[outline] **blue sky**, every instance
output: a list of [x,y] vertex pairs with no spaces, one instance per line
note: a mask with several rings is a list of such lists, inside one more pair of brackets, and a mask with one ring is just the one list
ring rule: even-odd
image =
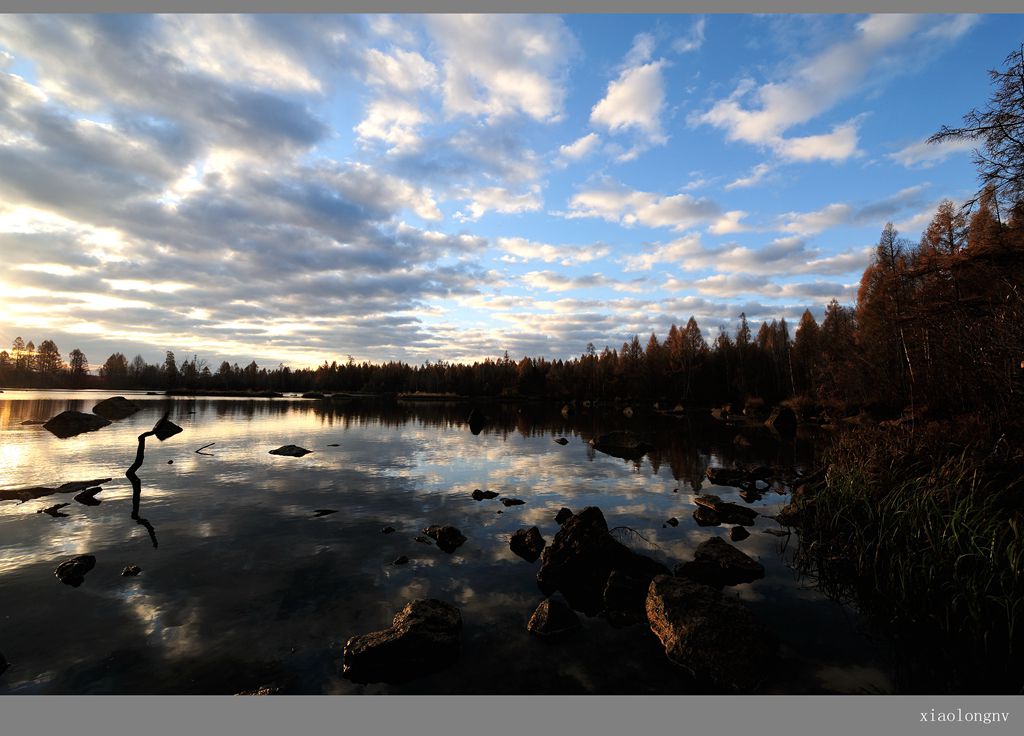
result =
[[156,360],[168,349],[206,359],[309,365],[332,359],[472,360],[509,354],[566,357],[667,329],[695,315],[706,337],[734,328],[741,310],[753,321],[782,317],[794,323],[806,307],[820,317],[832,297],[851,305],[873,244],[887,220],[915,242],[942,198],[963,201],[977,188],[969,146],[926,146],[925,138],[989,98],[988,75],[1024,37],[1022,16],[868,15],[98,16],[0,16],[0,308],[0,341],[53,338],[65,353],[80,346],[95,365],[115,350]]

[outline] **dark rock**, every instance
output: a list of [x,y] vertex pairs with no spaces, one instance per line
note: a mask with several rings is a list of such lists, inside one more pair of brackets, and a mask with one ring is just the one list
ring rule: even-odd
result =
[[567,520],[573,516],[572,511],[568,508],[562,507],[556,515],[555,518],[555,522],[560,526],[564,524]]
[[712,537],[698,546],[694,556],[694,560],[678,566],[675,572],[677,576],[687,577],[698,582],[716,587],[746,583],[763,578],[765,574],[764,567],[741,551],[729,544],[719,537]]
[[791,435],[795,433],[797,426],[797,417],[793,410],[789,407],[780,405],[775,407],[768,419],[765,421],[765,425],[778,432],[785,435]]
[[669,659],[686,670],[699,681],[706,682],[727,691],[749,691],[754,689],[764,677],[776,647],[768,632],[754,620],[748,608],[737,599],[722,596],[720,592],[685,578],[658,576],[651,582],[646,602],[646,611],[651,630],[663,644]]
[[96,563],[96,558],[91,555],[78,555],[59,564],[55,570],[55,575],[62,583],[76,587],[80,586],[84,581],[84,575],[94,568]]
[[475,489],[471,494],[473,499],[479,501],[488,499],[492,499],[498,496],[499,493],[492,491],[484,491],[480,489]]
[[766,481],[770,479],[775,475],[775,471],[769,466],[762,465],[753,468],[746,472],[750,479],[754,481]]
[[44,425],[46,422],[46,420],[27,420],[20,422],[21,426],[38,425]]
[[646,622],[645,604],[651,577],[647,575],[638,576],[618,570],[613,570],[609,576],[603,594],[605,609],[605,617],[612,626],[622,627]]
[[466,537],[462,534],[458,528],[448,525],[431,525],[422,530],[425,535],[435,540],[439,548],[448,553],[451,553],[466,541]]
[[161,442],[183,431],[181,427],[171,422],[165,415],[157,422],[152,431],[153,433]]
[[306,392],[301,395],[301,398],[306,399],[322,399],[326,398],[324,394],[319,392]]
[[805,515],[809,511],[813,504],[807,503],[803,509],[796,502],[791,502],[781,509],[775,518],[778,522],[784,526],[800,526]]
[[735,526],[730,529],[730,539],[734,542],[742,541],[750,536],[750,534],[744,526]]
[[718,468],[708,467],[706,471],[706,476],[713,485],[739,487],[751,481],[749,474],[744,470],[738,469]]
[[515,498],[502,498],[501,502],[505,507],[509,507],[526,504],[524,503],[526,502]]
[[343,655],[343,676],[356,682],[403,682],[448,666],[458,658],[460,645],[459,639],[462,626],[461,612],[455,606],[433,599],[417,599],[409,603],[395,616],[391,627],[384,630],[352,637],[345,644]]
[[337,443],[332,443],[327,445],[329,447],[338,447],[341,445]]
[[96,494],[102,491],[102,488],[97,486],[86,489],[73,497],[75,501],[87,506],[96,506],[102,503],[100,499],[95,498]]
[[485,415],[476,408],[474,408],[471,412],[467,420],[472,434],[479,435],[487,423],[487,419]]
[[132,576],[136,576],[141,573],[142,569],[136,565],[129,565],[124,567],[120,575],[124,577]]
[[276,455],[294,457],[301,457],[312,452],[313,451],[294,445],[286,445],[274,450],[269,451],[269,454]]
[[531,633],[545,639],[556,638],[580,629],[582,625],[577,615],[570,607],[560,600],[546,599],[540,603],[531,616],[527,625],[527,630]]
[[532,563],[536,561],[540,556],[546,544],[537,527],[535,526],[528,529],[520,529],[513,533],[510,539],[510,548],[515,554]]
[[409,558],[405,554],[395,559],[392,564],[397,566],[406,564],[409,562]]
[[601,435],[589,443],[597,450],[613,456],[631,460],[638,460],[651,450],[655,449],[653,445],[644,441],[635,433],[620,430]]
[[0,491],[0,501],[9,500],[15,500],[23,502],[50,495],[61,493],[73,493],[109,482],[110,478],[82,481],[68,482],[56,487],[39,486],[12,490]]
[[[715,494],[699,494],[694,497],[694,503],[700,507],[714,513],[714,516],[706,513],[702,515],[710,525],[713,519],[717,517],[719,523],[740,524],[746,526],[753,525],[758,515],[757,510],[729,502],[724,502]],[[701,522],[695,513],[694,518]]]
[[699,526],[719,526],[722,522],[721,518],[713,509],[702,506],[698,506],[694,511],[692,515]]
[[381,531],[382,534],[390,534],[396,532],[395,528],[389,525],[382,528]]
[[564,437],[559,437],[553,441],[561,445],[567,445],[569,441]]
[[425,544],[429,545],[433,545],[433,541],[427,537],[421,536],[414,537],[414,541]]
[[36,513],[44,513],[56,518],[66,518],[68,514],[60,512],[60,509],[67,507],[70,503],[61,503],[37,511]]
[[665,523],[670,526],[673,527],[677,527],[679,523],[678,519],[675,517],[670,517]]
[[733,444],[738,447],[745,448],[749,448],[751,445],[751,441],[741,434],[737,434],[733,440]]
[[317,518],[332,514],[337,513],[337,510],[327,509],[318,509],[314,511],[314,517],[318,517]]
[[539,586],[547,596],[559,590],[570,606],[591,616],[600,612],[604,607],[604,591],[611,572],[617,570],[632,576],[649,580],[656,575],[667,573],[667,568],[651,559],[633,552],[611,536],[602,512],[596,507],[588,507],[566,521],[542,554],[542,564],[537,576]]
[[111,421],[97,415],[74,411],[64,411],[46,422],[43,427],[59,438],[68,438],[86,432],[95,431],[110,424]]
[[141,409],[138,405],[122,396],[116,396],[104,400],[96,404],[93,408],[93,413],[111,421],[120,420],[132,415]]

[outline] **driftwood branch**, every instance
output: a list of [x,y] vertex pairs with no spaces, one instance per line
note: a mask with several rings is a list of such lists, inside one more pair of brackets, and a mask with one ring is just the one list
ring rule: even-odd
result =
[[200,455],[213,456],[213,453],[202,452],[203,450],[212,446],[216,443],[215,442],[211,442],[195,450],[195,453]]

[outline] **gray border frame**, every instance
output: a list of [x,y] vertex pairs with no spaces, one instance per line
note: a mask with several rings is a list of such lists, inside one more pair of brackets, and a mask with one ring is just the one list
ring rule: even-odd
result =
[[[534,733],[573,736],[672,734],[786,736],[863,736],[867,734],[1024,734],[1024,696],[894,696],[450,696],[221,697],[205,696],[6,696],[0,699],[0,734],[15,736],[51,736],[55,734],[178,736],[189,734],[222,734],[226,736],[271,736],[303,734],[364,734],[387,736],[521,736]],[[682,0],[516,0],[290,0],[133,0],[0,0],[0,12],[39,12],[399,12],[692,13],[987,12],[1021,12],[1019,0],[930,0],[863,0],[826,6],[812,0]],[[1005,724],[920,722],[934,708],[936,713],[1008,712]]]

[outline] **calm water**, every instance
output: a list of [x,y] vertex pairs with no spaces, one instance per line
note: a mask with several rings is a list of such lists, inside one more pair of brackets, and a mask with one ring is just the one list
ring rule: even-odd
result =
[[[634,538],[634,548],[674,566],[711,535],[728,536],[728,526],[699,528],[691,518],[696,488],[742,503],[735,489],[701,484],[706,467],[745,463],[813,465],[815,445],[809,438],[785,441],[758,432],[751,448],[736,449],[732,431],[706,421],[657,417],[625,419],[618,411],[590,412],[565,420],[553,406],[482,405],[493,423],[475,437],[464,423],[470,406],[354,401],[332,405],[301,399],[176,399],[127,393],[143,410],[98,431],[63,440],[23,420],[48,418],[66,409],[88,410],[109,392],[8,391],[0,395],[0,490],[108,477],[98,506],[86,507],[64,494],[0,503],[0,648],[12,666],[0,678],[0,693],[233,693],[271,683],[287,693],[689,693],[695,689],[643,626],[614,629],[601,618],[585,619],[583,632],[557,643],[539,641],[526,632],[526,621],[542,598],[535,581],[536,568],[510,552],[507,539],[519,527],[537,525],[549,543],[558,528],[553,519],[560,507],[600,506],[611,527],[631,526],[650,542]],[[790,569],[797,539],[780,539],[760,531],[776,523],[760,518],[750,538],[736,545],[765,564],[767,577],[726,591],[745,600],[781,641],[780,658],[766,680],[769,693],[886,692],[893,688],[887,653],[865,635],[855,613],[827,599]],[[356,685],[339,676],[342,647],[349,636],[386,627],[406,600],[433,596],[461,607],[464,621],[462,656],[453,668],[400,685]],[[123,473],[135,457],[136,438],[168,410],[184,431],[163,443],[148,440],[139,513],[154,533],[131,518],[132,490]],[[660,450],[637,463],[594,452],[584,441],[595,434],[624,427],[650,432]],[[425,525],[455,524],[469,540],[452,555],[413,540]],[[61,584],[52,573],[59,561],[74,554],[94,554],[98,562],[79,589]],[[522,499],[526,505],[505,509],[497,500],[473,501],[475,487]],[[269,455],[268,450],[293,443],[315,451],[301,459]],[[771,491],[753,505],[772,514],[788,499]],[[63,519],[35,512],[68,501]],[[129,563],[143,568],[139,577],[120,577]],[[411,563],[397,568],[390,563],[404,553]],[[672,515],[681,521],[675,529],[662,523]],[[316,519],[315,509],[339,511]]]

